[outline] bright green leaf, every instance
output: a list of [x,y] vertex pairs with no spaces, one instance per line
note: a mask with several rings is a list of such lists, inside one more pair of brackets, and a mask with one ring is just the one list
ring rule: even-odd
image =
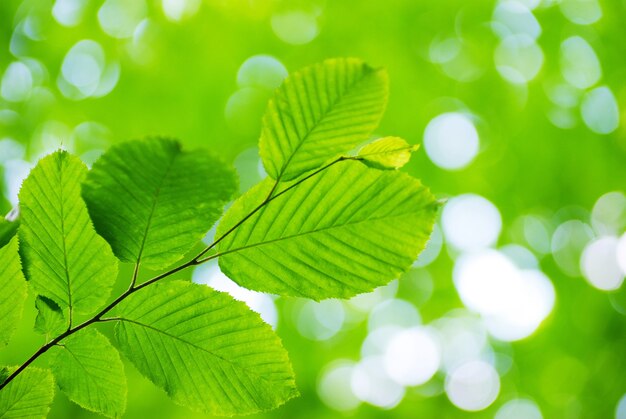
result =
[[19,220],[13,221],[9,221],[4,218],[0,218],[0,248],[4,247],[10,241],[13,236],[15,236],[19,227]]
[[49,370],[29,367],[23,371],[5,387],[0,390],[0,418],[5,419],[27,419],[34,419],[45,418],[47,415],[54,396],[54,382],[53,377]]
[[243,303],[235,300],[227,294],[215,291],[205,286],[179,281],[171,281],[153,285],[136,293],[119,305],[116,315],[122,319],[116,327],[116,334],[120,348],[142,373],[169,394],[175,402],[193,409],[220,415],[246,414],[275,408],[298,394],[288,357],[280,341],[271,328]]
[[80,185],[87,171],[86,166],[77,158],[64,151],[58,151],[42,159],[24,182],[19,195],[21,216],[20,236],[20,250],[28,279],[37,292],[55,301],[63,308],[68,307],[72,311],[87,314],[93,313],[106,301],[117,276],[117,262],[105,240],[96,234],[90,221],[88,213],[80,194]]
[[404,139],[397,137],[384,137],[370,143],[361,148],[358,153],[358,157],[370,166],[382,169],[399,169],[409,162],[412,153],[418,149],[420,145],[410,145]]
[[125,410],[127,388],[123,365],[118,352],[111,344],[106,337],[93,329],[84,329],[62,341],[52,362],[51,367],[59,387],[72,401],[89,410],[100,413],[108,417],[120,417]]
[[114,146],[96,162],[83,187],[83,193],[97,231],[109,241],[115,253],[122,261],[142,264],[154,269],[162,268],[177,261],[199,241],[221,214],[223,206],[232,196],[237,189],[235,173],[218,159],[201,151],[183,152],[179,143],[173,140],[154,138],[146,140],[125,142]]
[[0,384],[1,384],[7,379],[9,375],[9,371],[7,367],[0,367]]
[[38,311],[38,314],[35,320],[34,329],[38,332],[47,336],[57,336],[66,330],[68,326],[68,322],[62,309],[52,300],[44,296],[38,296],[35,302],[35,305]]
[[[308,297],[317,300],[327,298],[345,298],[371,290],[394,279],[410,266],[424,247],[432,229],[438,206],[430,192],[417,180],[400,172],[374,170],[357,161],[344,161],[336,164],[273,200],[218,245],[220,266],[225,274],[246,288],[283,295]],[[273,181],[266,180],[236,201],[226,214],[217,229],[217,236],[221,235],[263,201],[272,187]]]
[[17,238],[13,238],[8,245],[0,249],[0,348],[6,346],[17,326],[22,314],[24,302],[27,294],[27,287],[25,279],[22,273],[20,261],[18,253],[18,245]]
[[266,170],[272,178],[288,181],[322,165],[335,156],[345,153],[367,139],[380,122],[387,100],[387,75],[383,69],[374,69],[356,58],[341,58],[328,60],[298,71],[287,78],[270,101],[264,118],[260,144],[260,153]]

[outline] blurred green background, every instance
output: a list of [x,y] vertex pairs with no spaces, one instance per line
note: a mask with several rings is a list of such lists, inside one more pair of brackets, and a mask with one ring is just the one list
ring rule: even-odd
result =
[[[404,277],[379,290],[347,302],[331,300],[320,303],[274,297],[242,290],[222,275],[214,264],[179,275],[233,293],[275,325],[291,355],[302,397],[258,418],[598,418],[626,418],[626,289],[621,287],[626,271],[626,8],[626,0],[381,1],[161,0],[1,0],[0,9],[0,211],[7,214],[14,205],[21,181],[40,156],[62,146],[91,163],[113,142],[150,135],[179,137],[188,148],[206,147],[236,165],[243,192],[264,176],[257,149],[260,120],[268,98],[288,72],[329,57],[355,56],[389,70],[391,86],[389,106],[377,135],[399,135],[422,146],[405,169],[448,200],[427,250]],[[206,418],[175,405],[126,362],[129,384],[128,418]],[[30,330],[36,313],[29,307],[17,338],[0,355],[2,363],[17,364],[44,342]],[[59,394],[49,416],[53,418],[94,418]],[[125,289],[131,269],[124,267],[118,289]]]

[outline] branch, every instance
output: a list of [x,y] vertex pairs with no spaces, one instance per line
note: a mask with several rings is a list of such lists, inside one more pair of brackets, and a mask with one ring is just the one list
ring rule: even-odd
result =
[[4,382],[0,383],[0,391],[5,387],[32,363],[41,356],[64,339],[85,328],[97,322],[115,321],[117,318],[101,318],[107,313],[132,294],[148,286],[189,267],[201,264],[207,261],[217,258],[220,254],[215,254],[202,259],[202,257],[208,252],[266,205],[272,201],[298,186],[302,183],[341,161],[352,160],[358,160],[358,157],[344,157],[342,156],[306,176],[273,196],[280,182],[279,178],[276,180],[269,194],[260,204],[241,220],[228,230],[195,257],[189,261],[177,267],[156,276],[149,280],[138,285],[135,284],[138,276],[139,263],[135,264],[131,285],[128,290],[119,296],[94,316],[90,319],[72,328],[71,326],[64,332],[40,348],[8,377]]

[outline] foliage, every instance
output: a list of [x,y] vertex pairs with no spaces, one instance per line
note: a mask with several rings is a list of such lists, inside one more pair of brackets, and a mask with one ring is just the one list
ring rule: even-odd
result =
[[[406,162],[409,146],[376,142],[359,155],[345,154],[370,136],[385,106],[387,87],[383,70],[375,70],[356,59],[333,59],[304,69],[288,78],[269,103],[261,139],[261,157],[272,176],[235,201],[217,227],[217,239],[189,261],[171,268],[199,242],[237,190],[233,169],[204,151],[186,152],[175,139],[155,138],[119,143],[103,155],[90,170],[76,157],[62,150],[40,159],[20,190],[20,223],[17,237],[0,250],[2,260],[0,302],[2,342],[7,341],[26,298],[26,285],[20,269],[20,255],[23,270],[37,298],[34,330],[46,336],[46,343],[18,368],[5,371],[0,386],[0,414],[10,418],[25,410],[28,417],[45,417],[54,392],[53,375],[60,390],[78,405],[109,417],[121,417],[126,407],[126,379],[118,349],[147,377],[178,403],[198,411],[221,415],[246,414],[276,408],[298,394],[291,365],[280,338],[256,313],[227,294],[202,285],[166,278],[184,269],[217,258],[225,272],[241,286],[285,296],[303,296],[318,300],[349,297],[387,283],[407,269],[424,247],[432,229],[439,203],[419,181],[395,170]],[[128,289],[110,301],[109,297],[117,277],[118,261],[135,265]],[[115,322],[115,346],[95,328],[98,324]],[[139,282],[140,268],[167,269],[151,279]],[[49,363],[49,370],[30,366],[41,357]]]

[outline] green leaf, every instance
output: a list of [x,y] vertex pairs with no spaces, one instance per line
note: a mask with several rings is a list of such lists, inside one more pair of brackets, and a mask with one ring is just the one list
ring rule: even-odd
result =
[[120,417],[125,411],[127,388],[123,365],[118,352],[111,344],[106,337],[93,329],[83,329],[83,330],[63,340],[56,352],[56,355],[52,362],[51,367],[59,387],[71,400],[84,408],[104,415],[108,417]]
[[264,118],[260,142],[260,153],[266,170],[272,178],[287,181],[296,178],[306,172],[319,167],[335,156],[345,153],[369,137],[380,121],[387,101],[388,83],[385,70],[372,68],[360,60],[350,58],[328,60],[298,71],[287,78],[270,101]]
[[358,153],[358,157],[363,161],[370,166],[381,169],[399,169],[409,162],[412,153],[418,149],[420,145],[410,145],[404,139],[397,137],[385,137],[376,140],[362,147]]
[[54,381],[52,375],[49,370],[36,368],[32,367],[28,367],[0,391],[0,418],[5,419],[20,418],[37,419],[46,417],[54,397]]
[[227,294],[215,291],[206,286],[179,281],[171,281],[155,284],[136,293],[120,304],[116,315],[122,319],[115,329],[120,349],[135,365],[139,371],[168,393],[175,402],[193,409],[220,415],[246,414],[275,408],[298,394],[287,354],[273,330],[243,303],[235,300]]
[[10,221],[4,218],[0,218],[0,248],[4,247],[16,234],[19,227],[19,220],[14,221]]
[[2,384],[9,376],[9,371],[7,367],[1,367],[0,370],[0,384]]
[[59,335],[67,329],[69,324],[62,309],[52,300],[44,296],[38,296],[35,302],[35,305],[38,311],[38,314],[35,320],[34,329],[38,332],[47,336],[47,337]]
[[18,245],[17,238],[13,238],[8,245],[0,249],[0,348],[7,345],[22,315],[23,307],[27,294],[27,286],[22,271],[18,251]]
[[21,216],[21,224],[19,232],[21,253],[27,278],[38,293],[53,300],[62,308],[69,307],[70,313],[75,312],[90,314],[96,311],[106,300],[117,277],[117,262],[105,240],[96,234],[90,221],[85,204],[80,196],[80,185],[87,171],[86,166],[77,158],[64,151],[58,151],[42,159],[25,180],[19,195]]
[[[396,278],[411,265],[425,245],[432,230],[438,206],[429,190],[416,179],[397,171],[382,171],[369,168],[360,162],[348,160],[339,162],[271,201],[218,245],[219,263],[224,273],[241,285],[250,289],[282,295],[309,297],[316,300],[327,298],[347,298],[359,293],[367,292]],[[217,229],[217,236],[221,235],[263,201],[274,183],[266,180],[236,201],[226,214]]]
[[200,151],[184,152],[177,141],[160,138],[146,140],[126,142],[114,146],[96,162],[83,187],[83,195],[86,201],[97,231],[109,241],[115,253],[122,261],[142,264],[153,269],[163,268],[177,261],[199,241],[221,214],[223,206],[233,195],[237,189],[236,174],[215,157]]

